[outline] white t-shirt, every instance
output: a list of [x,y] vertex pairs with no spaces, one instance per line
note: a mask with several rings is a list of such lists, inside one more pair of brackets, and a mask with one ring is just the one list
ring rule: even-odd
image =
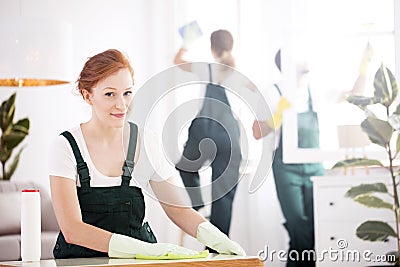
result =
[[[170,178],[172,173],[172,168],[167,162],[163,155],[162,149],[155,134],[145,130],[145,136],[140,129],[138,134],[143,138],[139,138],[140,142],[140,148],[139,157],[135,165],[130,185],[139,187],[145,189],[149,187],[149,180],[160,181]],[[68,141],[65,137],[60,135],[55,138],[50,148],[49,155],[49,175],[64,177],[76,181],[77,186],[80,186],[76,165],[76,161],[71,147]],[[85,162],[87,163],[91,180],[90,181],[90,186],[95,187],[108,187],[121,185],[121,176],[115,177],[106,176],[98,170],[92,161],[82,133],[81,127],[77,126],[69,131],[75,139]]]

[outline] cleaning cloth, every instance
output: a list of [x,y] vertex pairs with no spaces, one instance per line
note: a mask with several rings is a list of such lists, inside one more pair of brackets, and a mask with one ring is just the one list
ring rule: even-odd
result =
[[188,259],[201,258],[205,258],[209,255],[209,251],[207,250],[205,250],[198,253],[199,254],[191,255],[180,255],[168,252],[167,254],[159,256],[150,255],[146,255],[136,254],[136,259],[156,260],[171,260]]

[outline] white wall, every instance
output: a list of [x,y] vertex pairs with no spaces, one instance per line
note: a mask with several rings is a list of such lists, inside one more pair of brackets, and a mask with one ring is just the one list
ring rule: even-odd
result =
[[[105,1],[26,1],[0,0],[0,17],[4,18],[27,17],[55,19],[69,21],[72,25],[72,67],[70,81],[74,82],[88,57],[110,48],[116,48],[126,52],[129,56],[135,69],[136,89],[153,74],[171,65],[171,59],[161,55],[169,54],[165,50],[173,51],[173,38],[164,31],[159,31],[156,26],[161,25],[172,28],[170,16],[162,16],[156,13],[162,10],[169,13],[167,5],[162,1],[134,1],[122,0],[113,2]],[[35,179],[41,183],[47,185],[47,161],[46,152],[49,140],[64,130],[88,118],[90,112],[79,96],[74,95],[75,84],[52,87],[28,88],[0,88],[0,99],[3,100],[17,90],[17,110],[16,119],[29,116],[31,123],[31,131],[25,142],[27,146],[21,157],[20,165],[14,177],[15,180]],[[164,40],[161,44],[158,40]],[[1,53],[7,53],[3,49]]]

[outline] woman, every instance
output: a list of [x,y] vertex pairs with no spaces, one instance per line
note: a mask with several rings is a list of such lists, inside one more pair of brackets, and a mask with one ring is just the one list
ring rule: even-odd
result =
[[[169,254],[178,254],[190,257],[198,255],[198,252],[171,244],[158,243],[148,223],[143,223],[145,215],[145,205],[142,192],[144,186],[150,185],[155,193],[164,190],[163,183],[152,177],[156,172],[140,171],[144,153],[140,153],[143,138],[138,134],[136,125],[130,123],[129,146],[127,155],[123,154],[124,128],[127,111],[132,100],[133,82],[133,70],[127,58],[120,51],[111,49],[98,54],[88,59],[83,68],[77,81],[78,89],[84,100],[93,109],[90,120],[62,134],[55,140],[50,153],[50,185],[54,209],[61,230],[54,248],[54,258],[91,257],[106,256],[124,258],[134,258],[140,255],[153,256],[161,256]],[[245,255],[242,248],[224,235],[194,210],[160,203],[168,216],[175,224],[207,246],[214,248],[221,253]],[[171,178],[166,167],[159,165],[156,171],[159,176],[168,182]],[[163,162],[159,155],[152,155],[154,162]]]
[[[173,62],[182,69],[208,78],[210,82],[206,88],[203,106],[198,115],[192,122],[188,134],[188,139],[185,145],[181,160],[176,164],[176,168],[180,173],[181,177],[191,199],[193,207],[198,210],[204,206],[200,188],[199,170],[207,160],[212,160],[211,166],[212,170],[212,198],[210,222],[216,226],[227,235],[229,234],[233,202],[239,177],[239,168],[242,160],[239,125],[231,109],[224,87],[237,88],[246,87],[254,90],[254,85],[234,71],[235,61],[232,52],[234,42],[231,33],[226,30],[217,30],[212,33],[210,38],[211,46],[211,52],[216,62],[221,64],[196,64],[183,59],[187,49],[181,48],[177,53]],[[215,145],[200,149],[201,141],[211,139]],[[205,158],[201,155],[200,150],[204,151]],[[216,149],[215,158],[211,151]]]

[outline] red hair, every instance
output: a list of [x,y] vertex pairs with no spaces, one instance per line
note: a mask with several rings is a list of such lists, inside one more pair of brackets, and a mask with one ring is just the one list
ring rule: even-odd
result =
[[131,74],[133,79],[134,72],[128,58],[124,54],[119,51],[115,49],[110,49],[89,58],[85,64],[77,80],[77,87],[82,97],[84,89],[90,93],[97,83],[118,71],[125,68],[129,70]]

